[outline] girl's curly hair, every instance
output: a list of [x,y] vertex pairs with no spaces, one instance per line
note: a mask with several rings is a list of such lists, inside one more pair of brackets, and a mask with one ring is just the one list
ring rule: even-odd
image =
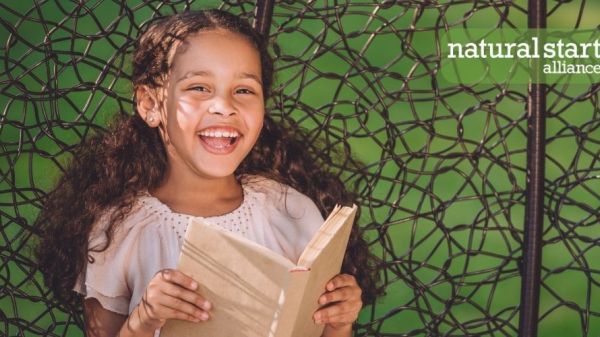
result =
[[[81,305],[79,299],[72,290],[79,275],[83,273],[87,263],[93,263],[88,257],[88,238],[94,224],[107,209],[115,209],[110,214],[107,232],[108,242],[102,250],[107,249],[115,229],[130,212],[136,198],[144,191],[154,189],[162,182],[167,166],[166,152],[157,128],[150,128],[137,113],[117,116],[107,131],[96,134],[82,143],[76,150],[73,158],[55,187],[47,196],[44,208],[35,222],[40,239],[34,251],[46,284],[60,304],[73,311]],[[348,191],[338,176],[323,167],[318,155],[307,149],[305,131],[276,121],[266,113],[262,133],[253,149],[234,173],[238,179],[244,174],[256,174],[268,177],[289,185],[310,197],[316,204],[324,217],[331,211],[336,203],[352,203],[356,196]],[[206,10],[183,13],[161,18],[149,26],[148,30],[139,38],[133,56],[133,80],[134,89],[141,85],[159,87],[169,73],[175,43],[198,31],[222,28],[245,36],[257,49],[261,58],[264,99],[268,100],[273,79],[273,62],[267,51],[266,40],[245,21],[236,16],[220,10]],[[372,303],[380,291],[374,256],[370,252],[359,227],[355,225],[352,231],[342,270],[355,276],[362,290],[364,303]]]

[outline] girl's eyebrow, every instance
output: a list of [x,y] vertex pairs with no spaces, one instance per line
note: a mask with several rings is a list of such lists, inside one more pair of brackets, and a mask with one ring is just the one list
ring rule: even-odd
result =
[[258,83],[258,84],[262,85],[262,81],[259,77],[252,73],[249,73],[243,72],[237,75],[238,78],[248,79],[252,79]]
[[210,72],[202,70],[197,70],[199,71],[189,71],[184,74],[184,75],[177,79],[176,83],[191,77],[196,76],[212,76],[212,74]]
[[[203,76],[212,77],[213,75],[210,71],[200,70],[196,71],[190,71],[186,73],[181,77],[177,79],[176,83],[177,83],[184,80],[194,76]],[[254,74],[252,73],[242,72],[237,74],[236,78],[247,79],[251,79],[255,81],[262,86],[262,82],[260,78]]]

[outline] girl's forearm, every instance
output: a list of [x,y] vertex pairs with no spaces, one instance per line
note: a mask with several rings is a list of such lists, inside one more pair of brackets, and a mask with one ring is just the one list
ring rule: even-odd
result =
[[322,335],[321,337],[351,337],[352,335],[352,324],[349,324],[339,328],[335,328],[330,325],[326,325]]
[[127,319],[122,326],[117,337],[153,337],[154,335],[155,329],[151,327],[147,326],[142,323],[138,305],[131,313]]

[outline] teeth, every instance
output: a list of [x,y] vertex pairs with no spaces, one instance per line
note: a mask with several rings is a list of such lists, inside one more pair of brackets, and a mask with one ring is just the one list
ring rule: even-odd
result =
[[205,130],[198,133],[199,135],[207,137],[218,137],[235,138],[239,136],[239,133],[235,131],[215,130],[207,131],[209,130]]

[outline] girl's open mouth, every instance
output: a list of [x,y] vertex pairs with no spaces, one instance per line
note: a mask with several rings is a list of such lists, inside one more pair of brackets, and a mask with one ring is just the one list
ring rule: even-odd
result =
[[201,143],[207,151],[217,154],[226,154],[232,152],[235,148],[241,136],[237,131],[233,130],[228,130],[213,129],[209,130],[205,130],[198,133],[199,138]]

